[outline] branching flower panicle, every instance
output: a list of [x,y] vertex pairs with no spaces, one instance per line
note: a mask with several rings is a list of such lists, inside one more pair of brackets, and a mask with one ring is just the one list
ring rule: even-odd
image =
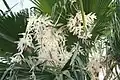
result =
[[104,77],[106,72],[105,73],[105,68],[104,63],[105,65],[104,61],[105,63],[105,53],[106,53],[104,40],[100,41],[102,40],[97,40],[94,45],[96,46],[92,48],[91,49],[91,53],[93,54],[89,54],[89,62],[87,66],[89,72],[90,71],[92,75],[92,77],[91,75],[92,80],[103,80]]
[[[37,58],[38,60],[37,64],[38,63],[44,63],[42,62],[46,61],[47,65],[51,65],[51,66],[55,65],[58,66],[63,67],[64,65],[68,60],[71,56],[72,55],[68,52],[67,51],[65,46],[65,42],[66,40],[64,34],[63,34],[61,29],[56,29],[51,26],[53,26],[52,21],[51,19],[50,21],[50,17],[46,16],[42,16],[42,15],[38,17],[37,16],[33,16],[28,19],[28,24],[26,30],[25,34],[24,32],[23,34],[22,32],[23,38],[20,38],[20,41],[16,42],[18,43],[18,48],[17,46],[18,51],[20,54],[23,53],[24,49],[27,47],[32,47],[38,56]],[[12,61],[16,61],[14,60],[16,59],[18,63],[18,58],[17,60],[15,55]]]
[[87,15],[85,15],[85,23],[86,25],[84,29],[83,23],[82,16],[81,12],[76,13],[76,16],[75,17],[73,16],[70,18],[68,23],[67,26],[69,30],[69,31],[73,33],[73,35],[77,35],[79,39],[80,38],[87,39],[87,38],[91,38],[92,34],[91,33],[91,27],[94,22],[94,18],[95,20],[96,18],[95,14],[90,13]]

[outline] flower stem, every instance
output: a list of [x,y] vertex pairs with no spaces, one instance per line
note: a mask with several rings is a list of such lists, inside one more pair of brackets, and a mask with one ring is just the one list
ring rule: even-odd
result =
[[84,28],[86,31],[86,27],[85,18],[85,14],[83,6],[83,4],[82,0],[79,0],[80,4],[81,11],[83,23]]

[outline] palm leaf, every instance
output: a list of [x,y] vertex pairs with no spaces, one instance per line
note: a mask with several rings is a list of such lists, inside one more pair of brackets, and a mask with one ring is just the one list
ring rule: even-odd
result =
[[[15,14],[13,15],[15,16],[10,15],[2,16],[0,16],[1,17],[0,20],[0,45],[1,43],[0,48],[2,52],[15,52],[16,50],[16,44],[13,42],[16,41],[19,39],[18,34],[23,32],[25,29],[26,24],[27,22],[28,12],[26,11],[22,11],[22,12]],[[1,55],[4,53],[0,53]]]
[[46,0],[31,0],[41,11],[41,12],[49,14],[53,13],[52,12],[52,7],[56,1],[57,2],[59,1],[57,0],[48,0],[50,1]]

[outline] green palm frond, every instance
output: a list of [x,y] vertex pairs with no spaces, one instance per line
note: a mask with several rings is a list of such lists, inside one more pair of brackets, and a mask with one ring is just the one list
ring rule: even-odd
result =
[[[18,34],[23,32],[24,31],[26,27],[28,14],[27,10],[23,10],[25,11],[21,11],[20,13],[15,14],[12,16],[13,15],[0,16],[0,51],[3,52],[15,52],[16,50],[16,45],[17,44],[13,43],[19,39]],[[3,54],[1,53],[0,53],[1,55]]]
[[50,1],[46,0],[31,0],[37,7],[40,11],[44,13],[51,14],[52,12],[52,8],[54,4],[55,3],[59,1],[60,0],[48,0]]

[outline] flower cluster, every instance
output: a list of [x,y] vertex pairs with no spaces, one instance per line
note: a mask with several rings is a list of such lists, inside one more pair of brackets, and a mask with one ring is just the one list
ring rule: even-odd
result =
[[99,75],[101,71],[103,66],[102,65],[100,62],[101,61],[97,58],[92,56],[90,60],[90,63],[89,61],[87,68],[88,66],[88,71],[90,71],[92,75],[91,79],[92,77],[92,80],[99,80]]
[[70,32],[73,32],[73,35],[77,35],[79,39],[80,38],[86,39],[91,37],[92,36],[91,31],[92,28],[91,27],[94,22],[94,18],[95,20],[96,18],[95,14],[90,13],[84,16],[85,20],[85,22],[86,26],[83,26],[83,21],[81,12],[76,13],[76,16],[75,17],[73,16],[70,18],[68,23],[67,26]]
[[[52,22],[48,16],[44,16],[40,15],[42,16],[37,17],[39,16],[31,16],[28,20],[28,24],[26,30],[25,34],[24,32],[23,34],[22,32],[23,38],[20,38],[20,41],[17,41],[18,45],[17,50],[18,48],[18,53],[16,54],[22,54],[24,50],[28,47],[29,47],[33,48],[37,55],[38,55],[37,60],[39,61],[36,63],[41,63],[46,62],[47,65],[53,65],[51,66],[55,65],[58,66],[63,67],[71,56],[72,55],[68,52],[67,51],[65,46],[65,42],[66,40],[64,34],[63,34],[61,29],[56,29],[51,26],[53,26]],[[17,56],[13,56],[12,59],[13,63],[14,62],[16,58],[16,60],[18,63],[21,59],[20,60],[20,56],[16,55]],[[19,57],[19,61],[18,59]]]
[[91,48],[91,53],[93,54],[89,54],[89,62],[87,66],[89,72],[90,71],[92,75],[91,79],[92,77],[92,80],[103,80],[105,76],[106,72],[104,71],[106,70],[105,65],[105,60],[106,56],[105,58],[106,52],[105,46],[106,48],[105,44],[105,40],[100,39],[102,40],[97,40],[94,45],[95,46]]

